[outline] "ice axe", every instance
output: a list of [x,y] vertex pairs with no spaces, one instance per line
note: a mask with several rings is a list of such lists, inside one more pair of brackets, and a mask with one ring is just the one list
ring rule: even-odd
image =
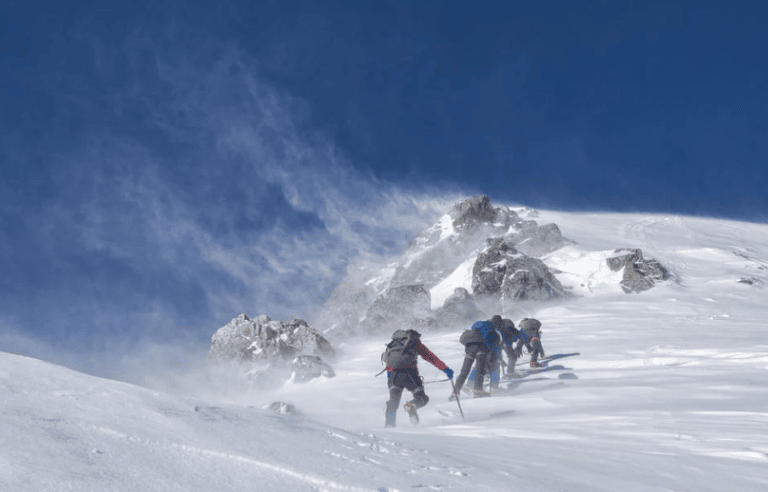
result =
[[453,388],[454,395],[456,396],[456,401],[462,417],[462,421],[466,420],[465,419],[462,408],[461,409],[459,394],[457,393],[456,388],[454,382],[452,378],[450,378],[451,383]]

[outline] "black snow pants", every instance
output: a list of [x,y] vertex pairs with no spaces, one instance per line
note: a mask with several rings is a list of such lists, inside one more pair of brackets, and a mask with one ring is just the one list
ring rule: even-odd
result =
[[463,364],[455,385],[457,394],[461,390],[471,371],[473,364],[475,365],[476,375],[474,384],[475,390],[482,390],[486,371],[486,360],[490,355],[490,351],[486,344],[472,343],[468,343],[465,347],[465,356]]
[[429,398],[426,394],[417,369],[411,368],[405,369],[395,369],[388,373],[388,385],[390,397],[387,403],[386,412],[386,420],[385,425],[388,427],[394,427],[396,423],[396,415],[404,388],[413,393],[413,398],[412,402],[416,409],[423,407],[428,403]]
[[506,370],[508,374],[514,373],[518,357],[518,350],[512,345],[508,345],[504,344],[503,347],[508,359],[507,364]]

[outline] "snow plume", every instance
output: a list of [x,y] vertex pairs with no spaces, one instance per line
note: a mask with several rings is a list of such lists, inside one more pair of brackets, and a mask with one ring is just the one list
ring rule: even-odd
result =
[[[50,176],[50,194],[22,217],[28,257],[25,267],[9,280],[23,291],[5,306],[13,314],[33,309],[57,326],[53,332],[22,318],[18,330],[72,355],[56,359],[79,370],[136,382],[149,370],[156,376],[157,364],[164,346],[170,350],[168,357],[183,359],[174,341],[182,339],[195,359],[214,331],[239,313],[270,315],[273,319],[304,318],[311,320],[352,259],[361,254],[385,257],[401,250],[413,236],[445,212],[456,197],[377,180],[369,171],[354,166],[324,133],[310,125],[311,103],[287,94],[259,77],[257,64],[233,47],[211,42],[208,47],[185,47],[171,41],[137,36],[110,54],[99,53],[95,65],[110,57],[123,61],[129,74],[122,88],[104,94],[110,109],[95,108],[89,100],[82,100],[83,111],[98,112],[104,125],[84,128],[63,152],[53,136],[43,142],[50,150],[43,162]],[[60,126],[70,125],[71,115],[62,114],[53,122]],[[15,157],[20,161],[31,158],[18,146]]]

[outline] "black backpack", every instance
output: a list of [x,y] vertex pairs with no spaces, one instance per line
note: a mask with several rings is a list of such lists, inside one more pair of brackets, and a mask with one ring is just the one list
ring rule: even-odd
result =
[[385,350],[382,354],[382,361],[388,366],[393,369],[397,369],[416,366],[417,360],[417,354],[415,350],[415,346],[420,338],[421,334],[412,329],[407,330],[397,330],[392,335],[392,339],[387,345]]
[[465,330],[460,337],[460,343],[465,346],[471,343],[482,344],[486,343],[482,333],[478,330],[471,330]]

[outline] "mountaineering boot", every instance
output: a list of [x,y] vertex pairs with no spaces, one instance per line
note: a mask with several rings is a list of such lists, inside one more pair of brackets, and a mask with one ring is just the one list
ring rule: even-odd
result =
[[409,415],[410,420],[412,424],[419,424],[419,417],[417,413],[416,407],[412,400],[404,404],[404,408]]
[[544,367],[543,365],[535,360],[531,360],[530,363],[530,367],[533,368],[539,368]]
[[488,392],[481,389],[475,389],[473,393],[474,398],[489,397],[492,395]]

